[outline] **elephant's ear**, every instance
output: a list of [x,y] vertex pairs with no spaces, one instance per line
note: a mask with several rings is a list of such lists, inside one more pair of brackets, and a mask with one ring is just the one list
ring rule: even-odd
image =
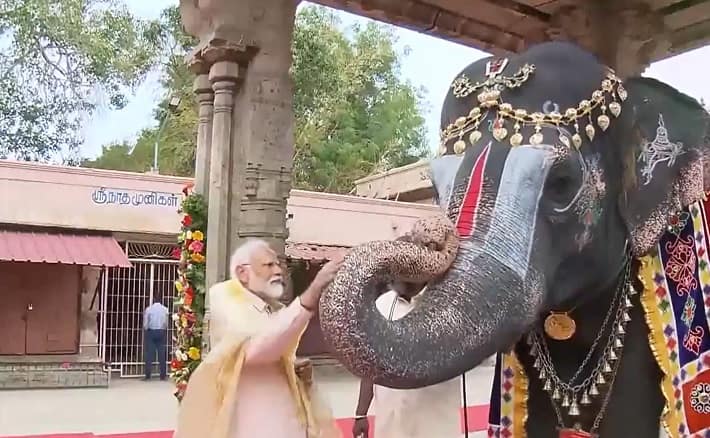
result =
[[648,253],[658,241],[667,226],[669,217],[691,203],[701,200],[710,187],[710,179],[704,176],[710,169],[710,142],[708,136],[708,114],[698,102],[667,85],[649,78],[632,78],[625,82],[629,98],[623,105],[623,111],[619,121],[621,133],[622,189],[620,201],[620,210],[629,230],[634,254],[638,256]]

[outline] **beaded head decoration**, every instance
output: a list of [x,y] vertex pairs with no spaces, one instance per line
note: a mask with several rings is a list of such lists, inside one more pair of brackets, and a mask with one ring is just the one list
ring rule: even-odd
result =
[[[473,83],[463,74],[450,85],[456,98],[464,98],[477,91],[478,104],[471,109],[468,115],[460,117],[440,132],[440,155],[447,154],[447,143],[456,138],[453,148],[454,154],[462,154],[469,144],[474,145],[483,137],[478,125],[492,114],[492,135],[499,143],[508,138],[512,148],[521,145],[525,139],[521,131],[524,127],[533,126],[533,131],[528,140],[531,145],[541,144],[544,140],[542,129],[545,125],[558,127],[573,126],[574,130],[571,140],[565,135],[560,135],[559,141],[566,146],[579,149],[584,141],[580,132],[580,124],[586,121],[584,132],[589,141],[593,141],[596,132],[593,112],[598,109],[596,120],[596,126],[604,132],[610,126],[610,120],[607,111],[615,118],[621,114],[621,104],[627,97],[627,93],[620,79],[610,70],[602,81],[600,87],[593,92],[589,99],[584,99],[575,107],[566,109],[563,113],[555,111],[548,113],[536,112],[530,113],[524,109],[516,108],[503,100],[502,91],[521,87],[535,73],[535,66],[527,63],[513,75],[506,77],[501,74],[509,62],[506,58],[489,61],[486,66],[486,81]],[[508,137],[510,126],[514,132]],[[468,134],[468,144],[463,137]]]

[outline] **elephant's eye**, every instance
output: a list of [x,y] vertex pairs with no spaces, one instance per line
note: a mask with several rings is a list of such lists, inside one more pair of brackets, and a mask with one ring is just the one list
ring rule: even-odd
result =
[[552,204],[553,208],[557,209],[569,203],[574,195],[574,179],[568,175],[556,175],[549,179],[548,180],[545,189],[546,195],[546,199]]
[[580,167],[574,164],[578,161],[570,156],[555,165],[551,170],[545,185],[545,199],[554,212],[563,212],[574,200],[576,192],[577,193],[582,182],[582,173]]

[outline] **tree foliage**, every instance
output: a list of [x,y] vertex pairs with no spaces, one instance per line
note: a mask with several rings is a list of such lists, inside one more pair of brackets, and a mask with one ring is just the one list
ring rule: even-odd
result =
[[[400,53],[395,49],[396,39],[390,27],[374,23],[344,29],[334,13],[322,7],[308,6],[300,9],[297,16],[293,45],[293,64],[295,128],[294,187],[305,189],[344,193],[352,189],[353,181],[370,174],[410,163],[427,155],[424,121],[421,111],[421,91],[400,78]],[[182,99],[177,111],[169,116],[159,143],[161,172],[185,176],[193,174],[197,119],[196,108],[191,90],[193,75],[188,72],[180,55],[195,43],[181,31],[177,9],[169,9],[163,16],[163,33],[172,33],[177,48],[176,54],[167,64],[162,84]],[[158,128],[143,130],[132,151],[127,145],[110,145],[97,159],[85,161],[86,166],[127,170],[147,170],[151,167],[153,146]],[[168,95],[155,114],[158,120],[163,120]]]
[[126,96],[139,82],[154,63],[160,46],[161,28],[158,23],[139,20],[133,17],[119,0],[3,0],[0,4],[0,157],[33,160],[46,160],[61,155],[65,158],[76,154],[76,149],[81,142],[81,124],[100,104],[112,108],[121,108],[126,102]]

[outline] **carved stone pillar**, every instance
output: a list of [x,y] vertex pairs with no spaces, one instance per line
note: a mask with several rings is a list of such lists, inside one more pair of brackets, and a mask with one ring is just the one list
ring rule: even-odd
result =
[[208,214],[206,278],[208,287],[229,277],[228,264],[231,246],[229,237],[232,233],[230,221],[230,214],[232,198],[231,184],[233,167],[232,156],[232,115],[234,104],[234,96],[239,78],[239,65],[231,61],[217,61],[211,67],[209,77],[214,93],[214,113],[212,129],[211,152],[209,177],[209,205]]
[[614,69],[619,76],[624,77],[641,74],[650,64],[656,53],[665,52],[670,46],[668,35],[662,16],[652,10],[648,3],[635,0],[598,0],[562,6],[551,16],[551,27],[547,34],[551,40],[568,40],[573,41],[595,54],[605,63]]
[[198,120],[197,139],[195,165],[195,191],[203,196],[208,197],[210,164],[211,160],[211,150],[214,94],[208,73],[208,69],[204,67],[204,63],[200,63],[200,68],[194,82],[193,89],[198,105]]
[[289,72],[292,61],[291,50],[296,4],[293,0],[266,0],[261,2],[253,1],[250,11],[253,15],[249,34],[258,48],[245,70],[244,83],[235,99],[235,116],[234,149],[239,158],[234,161],[238,168],[237,177],[232,180],[232,190],[235,195],[234,202],[239,202],[239,208],[233,210],[232,222],[238,225],[230,236],[235,247],[248,238],[266,239],[283,258],[288,231],[286,225],[286,206],[291,187],[291,173],[294,149],[293,83]]
[[214,95],[214,102],[209,173],[209,205],[207,239],[207,287],[227,278],[230,254],[246,239],[252,237],[266,239],[283,257],[286,236],[286,201],[289,196],[294,142],[293,133],[292,83],[289,72],[291,64],[291,45],[297,0],[212,0],[208,2],[180,0],[180,10],[186,31],[199,38],[200,42],[193,52],[193,62],[201,62],[210,66],[209,77]]

